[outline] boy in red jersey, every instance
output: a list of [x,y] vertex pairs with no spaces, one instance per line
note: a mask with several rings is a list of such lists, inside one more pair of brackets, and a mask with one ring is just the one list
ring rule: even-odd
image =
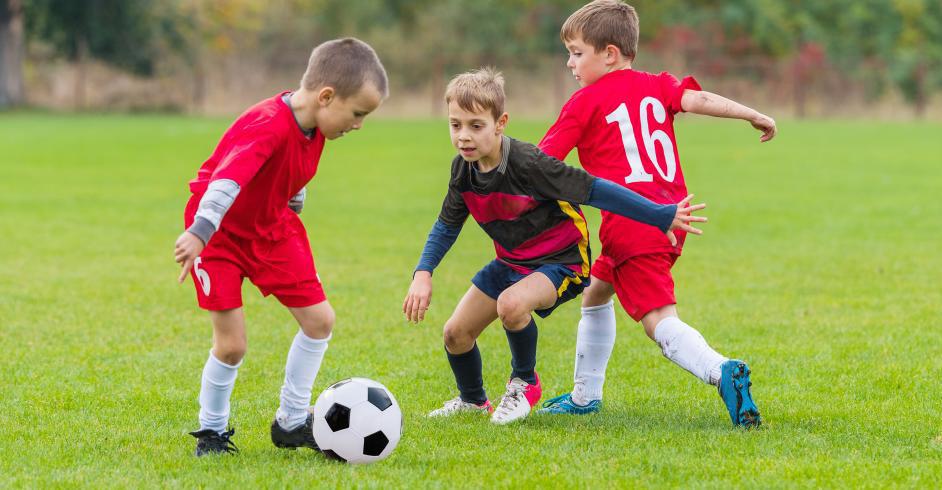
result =
[[300,326],[288,353],[279,407],[271,427],[272,442],[279,448],[317,447],[313,439],[310,403],[312,386],[327,347],[335,317],[317,274],[306,232],[299,217],[305,196],[305,185],[314,177],[325,142],[361,128],[365,117],[377,108],[388,94],[386,72],[372,48],[358,39],[347,38],[325,42],[314,49],[298,90],[279,94],[252,106],[231,125],[212,154],[189,184],[192,195],[183,214],[186,228],[175,243],[175,260],[182,265],[179,282],[192,273],[199,307],[209,310],[213,326],[213,346],[202,374],[199,420],[201,429],[190,434],[197,438],[196,456],[238,451],[230,439],[235,430],[228,430],[229,399],[247,346],[240,285],[246,277],[266,296],[272,293],[292,314]]
[[[536,371],[537,328],[531,313],[546,318],[556,307],[578,295],[588,284],[590,267],[589,236],[579,204],[586,204],[641,221],[674,242],[673,228],[700,233],[686,223],[707,220],[690,214],[704,205],[687,206],[689,196],[676,204],[657,205],[623,187],[595,177],[542,153],[534,146],[503,135],[508,116],[504,109],[503,76],[489,68],[458,75],[449,83],[446,93],[452,144],[461,153],[452,160],[451,177],[439,217],[428,238],[402,310],[410,321],[422,321],[432,296],[432,272],[456,240],[467,217],[471,216],[493,240],[497,258],[480,270],[443,329],[446,354],[460,394],[429,415],[448,416],[463,412],[492,413],[491,422],[506,424],[526,417],[543,393]],[[489,324],[500,317],[512,353],[511,372],[504,395],[495,411],[483,388],[481,356],[475,340]]]
[[[563,160],[574,147],[578,149],[581,166],[591,174],[619,183],[656,203],[672,203],[687,195],[674,136],[673,119],[679,111],[746,120],[762,133],[761,142],[772,139],[777,131],[774,120],[738,103],[702,90],[692,76],[679,81],[666,72],[657,75],[636,71],[631,68],[637,50],[638,18],[632,7],[618,0],[598,0],[582,7],[568,18],[561,30],[561,38],[569,52],[568,67],[583,88],[574,93],[538,146],[548,154]],[[578,327],[574,390],[545,402],[542,412],[587,414],[599,410],[604,376],[615,338],[615,317],[611,297],[615,294],[628,315],[643,324],[646,334],[659,345],[665,356],[705,382],[717,386],[735,426],[758,427],[762,421],[750,393],[749,369],[743,361],[729,359],[715,352],[698,332],[678,318],[671,268],[683,250],[684,234],[679,232],[676,245],[669,243],[661,233],[605,211],[599,234],[603,252],[592,268],[592,282],[583,295],[583,315]]]

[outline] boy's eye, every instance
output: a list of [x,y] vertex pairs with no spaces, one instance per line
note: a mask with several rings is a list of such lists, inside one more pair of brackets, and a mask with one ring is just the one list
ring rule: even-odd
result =
[[457,129],[460,127],[460,124],[452,122],[450,125],[452,128]]

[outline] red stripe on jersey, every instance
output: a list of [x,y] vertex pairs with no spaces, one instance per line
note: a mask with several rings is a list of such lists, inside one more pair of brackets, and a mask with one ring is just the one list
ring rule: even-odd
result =
[[485,195],[480,195],[470,191],[460,193],[469,211],[476,221],[482,224],[497,220],[510,221],[537,207],[540,203],[528,195],[515,195],[496,192]]
[[567,220],[528,240],[511,251],[504,248],[494,241],[495,249],[499,258],[517,261],[525,261],[546,256],[567,248],[578,242],[583,238],[581,233],[572,220]]

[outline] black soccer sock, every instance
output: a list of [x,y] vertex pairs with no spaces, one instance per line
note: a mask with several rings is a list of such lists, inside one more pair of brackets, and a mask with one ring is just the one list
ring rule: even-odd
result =
[[535,368],[538,337],[538,331],[536,323],[531,317],[529,324],[521,330],[512,331],[504,327],[512,356],[511,363],[512,370],[511,378],[517,377],[531,384],[536,382]]
[[476,343],[475,343],[472,349],[465,353],[454,355],[446,350],[447,357],[455,377],[460,396],[463,401],[479,405],[484,403],[488,400],[483,386],[482,369],[482,362],[480,352]]

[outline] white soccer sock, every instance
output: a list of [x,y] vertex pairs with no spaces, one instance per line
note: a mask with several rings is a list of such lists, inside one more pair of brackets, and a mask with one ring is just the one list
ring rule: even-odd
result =
[[654,334],[655,340],[662,350],[663,355],[704,382],[715,386],[719,381],[721,365],[728,359],[711,348],[699,332],[676,317],[668,317],[661,320],[655,328]]
[[607,364],[610,358],[615,341],[616,333],[616,323],[613,300],[604,305],[581,308],[582,316],[578,326],[576,349],[574,377],[575,386],[572,395],[573,402],[584,405],[593,400],[601,400]]
[[230,408],[230,398],[241,361],[235,365],[228,365],[216,358],[211,351],[202,373],[201,388],[199,399],[200,406],[199,419],[201,430],[211,429],[221,433],[225,430],[228,423]]
[[276,419],[281,427],[286,430],[291,430],[304,423],[311,400],[311,390],[329,342],[330,336],[324,339],[315,339],[308,337],[299,329],[289,350],[286,363],[284,384],[281,389],[280,406],[276,414]]

